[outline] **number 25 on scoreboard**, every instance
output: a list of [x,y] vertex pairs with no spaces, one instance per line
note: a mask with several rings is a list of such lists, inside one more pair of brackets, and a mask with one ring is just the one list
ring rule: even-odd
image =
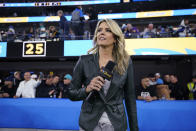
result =
[[46,56],[46,41],[25,41],[27,42],[23,42],[23,57],[33,57]]

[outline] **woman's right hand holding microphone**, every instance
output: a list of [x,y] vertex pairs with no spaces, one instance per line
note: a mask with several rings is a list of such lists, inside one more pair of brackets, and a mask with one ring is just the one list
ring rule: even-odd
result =
[[103,86],[105,81],[101,76],[96,76],[98,77],[94,77],[91,81],[89,85],[87,86],[86,91],[88,93],[92,91],[93,90],[100,91]]

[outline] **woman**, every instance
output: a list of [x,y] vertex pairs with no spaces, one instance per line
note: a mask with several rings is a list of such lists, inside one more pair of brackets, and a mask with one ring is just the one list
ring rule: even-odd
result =
[[[125,131],[127,128],[127,120],[123,103],[123,98],[125,98],[125,102],[129,120],[129,123],[131,131],[138,131],[137,118],[136,107],[135,94],[135,90],[133,84],[133,76],[132,63],[129,56],[125,50],[125,43],[123,34],[120,28],[116,22],[108,19],[105,19],[98,22],[95,32],[94,40],[94,47],[87,52],[91,55],[81,56],[74,70],[73,79],[71,83],[69,92],[69,96],[71,100],[83,100],[79,121],[80,128],[81,131],[85,130],[86,131]],[[107,81],[98,75],[100,71],[100,68],[105,66],[108,61],[112,61],[116,63],[111,81]],[[86,99],[90,92],[94,91],[90,101]]]

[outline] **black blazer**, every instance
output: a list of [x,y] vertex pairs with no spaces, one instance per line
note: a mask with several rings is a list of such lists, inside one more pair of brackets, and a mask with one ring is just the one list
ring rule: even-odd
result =
[[[93,101],[94,102],[90,102],[85,100],[88,95],[85,91],[87,85],[89,84],[93,77],[97,76],[100,69],[98,61],[98,54],[81,56],[78,61],[74,69],[73,75],[73,79],[70,85],[69,94],[69,98],[74,101],[83,100],[83,103],[81,109],[79,121],[79,125],[86,131],[92,131],[97,125],[100,118],[104,111],[106,112],[115,130],[116,131],[126,131],[127,127],[127,120],[123,103],[123,99],[125,98],[125,102],[129,121],[130,129],[132,131],[138,131],[137,116],[136,108],[135,91],[133,81],[133,71],[131,58],[128,69],[123,75],[121,75],[114,71],[113,76],[111,80],[111,84],[107,94],[106,93],[106,97],[102,91],[96,93],[99,95],[94,94]],[[82,84],[84,86],[82,89]]]

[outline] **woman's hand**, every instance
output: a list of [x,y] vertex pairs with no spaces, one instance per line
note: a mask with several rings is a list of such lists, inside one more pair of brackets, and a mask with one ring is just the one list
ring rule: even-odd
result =
[[101,76],[96,76],[98,77],[94,77],[91,81],[89,85],[87,86],[86,91],[88,93],[92,91],[93,90],[100,91],[100,90],[103,86],[105,81],[104,80]]

